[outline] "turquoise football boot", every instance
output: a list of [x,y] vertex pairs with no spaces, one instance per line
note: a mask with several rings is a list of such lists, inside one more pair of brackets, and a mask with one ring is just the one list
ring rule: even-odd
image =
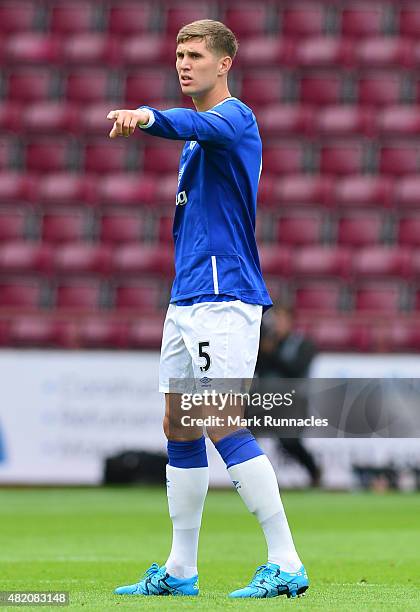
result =
[[115,589],[114,593],[120,595],[126,595],[149,596],[153,595],[160,596],[195,596],[199,594],[198,583],[198,575],[192,577],[187,579],[179,579],[169,575],[166,571],[166,566],[159,567],[158,563],[153,563],[149,569],[147,570],[138,583],[126,586],[122,586]]
[[232,592],[228,597],[237,598],[270,598],[285,595],[289,598],[293,598],[304,595],[309,585],[309,580],[303,565],[297,572],[293,573],[283,572],[277,564],[269,563],[258,567],[250,583],[245,587]]

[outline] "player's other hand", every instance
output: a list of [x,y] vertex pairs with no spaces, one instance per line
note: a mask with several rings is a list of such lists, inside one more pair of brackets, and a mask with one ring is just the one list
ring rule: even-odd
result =
[[114,124],[109,134],[110,139],[119,136],[123,136],[127,137],[133,134],[138,124],[144,125],[148,123],[149,119],[149,112],[145,110],[136,109],[138,110],[113,110],[108,113],[107,118],[109,120],[113,120]]

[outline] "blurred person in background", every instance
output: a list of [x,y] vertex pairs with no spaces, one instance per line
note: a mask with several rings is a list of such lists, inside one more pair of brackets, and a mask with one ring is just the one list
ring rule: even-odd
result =
[[[317,348],[312,341],[300,332],[294,331],[293,313],[289,307],[280,303],[274,306],[263,322],[261,332],[260,347],[256,367],[256,373],[260,379],[279,379],[304,378],[308,377],[312,361],[317,352]],[[312,486],[316,487],[320,485],[321,472],[312,455],[302,443],[297,431],[295,437],[277,437],[278,449],[284,450],[308,472]],[[301,412],[300,416],[306,416],[307,399],[300,394],[298,408]]]

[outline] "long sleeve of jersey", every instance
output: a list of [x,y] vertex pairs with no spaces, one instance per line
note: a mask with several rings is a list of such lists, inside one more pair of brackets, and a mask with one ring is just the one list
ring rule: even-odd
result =
[[176,108],[164,111],[160,111],[150,107],[144,106],[139,108],[147,109],[152,113],[148,124],[140,127],[148,134],[174,140],[195,141],[203,145],[212,144],[227,148],[233,146],[241,136],[250,119],[239,104],[222,104],[216,106],[217,110],[211,109],[204,112],[198,112],[190,109]]

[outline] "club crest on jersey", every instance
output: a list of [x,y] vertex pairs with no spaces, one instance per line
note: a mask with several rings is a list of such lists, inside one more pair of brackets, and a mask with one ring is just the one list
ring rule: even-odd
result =
[[191,151],[194,148],[197,143],[196,141],[190,141],[189,147]]
[[185,190],[177,194],[176,199],[176,205],[183,206],[187,203],[187,199],[188,200],[186,191]]

